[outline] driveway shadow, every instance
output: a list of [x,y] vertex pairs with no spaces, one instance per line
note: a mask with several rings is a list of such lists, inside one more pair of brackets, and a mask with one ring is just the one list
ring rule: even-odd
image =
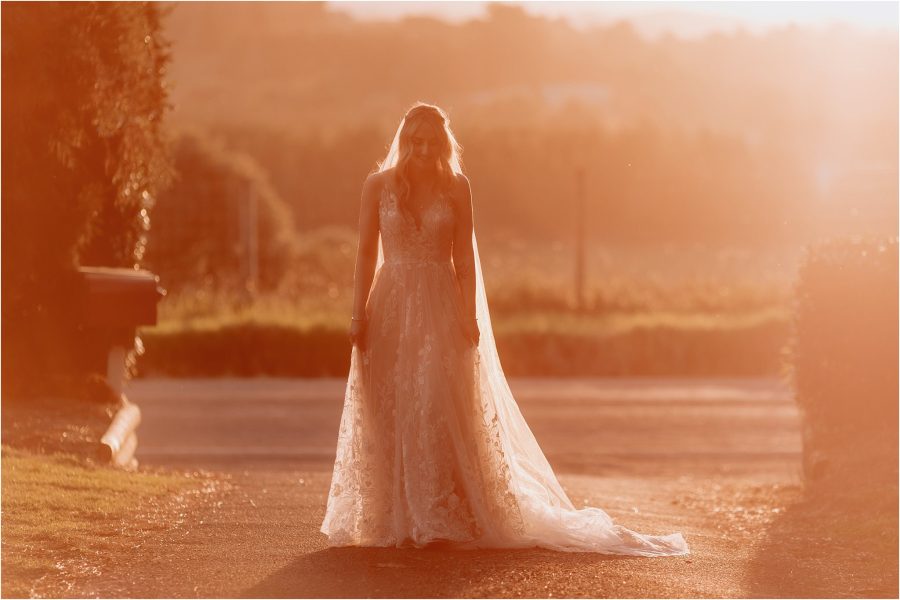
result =
[[[528,587],[533,587],[539,572],[541,581],[547,579],[548,573],[558,572],[564,580],[566,573],[591,572],[591,567],[603,563],[630,561],[637,557],[581,553],[556,552],[537,548],[514,550],[478,550],[464,551],[430,546],[424,549],[373,548],[330,548],[305,555],[242,593],[240,597],[353,598],[385,598],[499,597],[513,595],[529,594]],[[602,581],[598,581],[593,589],[585,589],[582,593],[589,598],[603,596]]]
[[836,597],[898,598],[898,489],[896,483],[879,485],[851,486],[841,489],[834,486],[816,486],[808,488],[800,501],[789,507],[769,526],[765,539],[754,554],[747,573],[747,587],[751,597],[787,598]]

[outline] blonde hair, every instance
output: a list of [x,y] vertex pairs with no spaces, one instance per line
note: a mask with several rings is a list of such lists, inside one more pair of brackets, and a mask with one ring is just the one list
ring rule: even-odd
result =
[[440,148],[437,164],[438,187],[447,190],[452,189],[456,173],[462,173],[461,157],[461,149],[450,127],[450,121],[447,113],[438,106],[418,101],[406,113],[401,121],[385,159],[378,164],[378,170],[382,172],[395,167],[394,180],[398,187],[401,206],[405,205],[411,189],[409,173],[409,166],[412,155],[411,134],[423,123],[431,123],[437,131],[440,139]]

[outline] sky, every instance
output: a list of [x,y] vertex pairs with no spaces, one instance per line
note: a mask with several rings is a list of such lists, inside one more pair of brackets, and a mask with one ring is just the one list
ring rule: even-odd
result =
[[[805,1],[696,1],[689,2],[641,1],[578,2],[561,1],[557,2],[509,2],[524,6],[527,11],[545,16],[566,18],[576,26],[608,23],[626,19],[632,21],[640,32],[652,37],[667,31],[682,37],[693,37],[715,31],[729,31],[741,27],[749,31],[756,32],[793,23],[806,26],[825,27],[837,22],[846,23],[867,30],[898,31],[898,1],[847,1],[843,2]],[[410,14],[435,16],[452,21],[462,21],[483,16],[488,2],[424,2],[350,1],[346,2],[330,2],[332,9],[346,12],[359,19],[396,19]]]

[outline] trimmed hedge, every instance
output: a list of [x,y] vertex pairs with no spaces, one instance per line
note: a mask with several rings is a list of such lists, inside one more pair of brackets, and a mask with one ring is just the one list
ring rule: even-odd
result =
[[324,326],[305,328],[282,324],[262,324],[249,321],[212,328],[190,328],[174,330],[146,329],[140,334],[145,350],[137,365],[138,375],[164,375],[180,377],[215,376],[251,376],[318,377],[345,374],[349,368],[350,349],[347,334]]
[[[701,329],[694,327],[637,327],[617,333],[601,334],[517,330],[496,332],[498,350],[506,374],[516,376],[605,376],[636,375],[745,376],[778,374],[781,364],[781,352],[788,338],[789,324],[786,319],[771,318],[760,323],[728,328]],[[145,351],[138,363],[139,375],[198,376],[289,376],[293,377],[346,376],[349,367],[350,349],[346,330],[326,325],[305,328],[288,324],[268,324],[246,321],[203,328],[148,328],[141,333]]]
[[800,266],[796,295],[797,302],[790,353],[797,401],[804,417],[804,469],[808,478],[816,479],[830,470],[838,470],[851,463],[864,474],[871,474],[872,461],[885,456],[896,481],[898,402],[898,238],[869,238],[832,240],[809,248]]
[[781,368],[781,352],[788,339],[789,325],[786,320],[774,319],[760,324],[740,327],[711,329],[680,328],[670,326],[634,329],[621,333],[601,336],[547,333],[514,333],[497,336],[498,351],[506,374],[524,376],[766,376],[778,374]]

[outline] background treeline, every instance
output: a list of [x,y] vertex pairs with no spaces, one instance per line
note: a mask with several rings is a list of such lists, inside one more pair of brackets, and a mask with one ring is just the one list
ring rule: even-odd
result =
[[[806,197],[800,181],[790,190],[791,169],[783,163],[767,170],[725,139],[656,139],[652,133],[636,131],[605,137],[600,131],[578,135],[533,131],[461,133],[469,149],[464,157],[476,197],[476,224],[488,261],[497,254],[523,253],[516,245],[545,252],[554,244],[570,247],[576,225],[575,162],[601,152],[622,169],[586,170],[588,243],[593,249],[616,248],[626,253],[641,249],[671,247],[705,246],[714,249],[756,247],[759,252],[785,252],[799,244],[797,228],[813,229],[817,214],[805,210],[796,199]],[[300,140],[277,132],[225,129],[209,134],[194,129],[178,133],[175,144],[176,182],[156,203],[148,261],[171,289],[206,279],[223,282],[238,273],[244,203],[254,194],[259,203],[262,285],[269,290],[300,265],[290,253],[320,237],[319,229],[332,229],[354,248],[360,178],[374,167],[373,158],[383,152],[384,140],[372,131],[345,135],[330,142]],[[883,220],[875,221],[871,210],[862,214],[873,222],[862,230],[889,228]],[[698,179],[695,165],[710,170]],[[768,194],[775,199],[770,205],[760,199]],[[786,254],[782,271],[789,269],[790,256]]]
[[178,55],[173,67],[175,122],[197,124],[226,137],[229,147],[252,155],[270,175],[273,186],[289,206],[299,232],[327,225],[355,225],[360,182],[381,156],[405,107],[419,98],[435,101],[451,110],[477,197],[479,222],[484,238],[503,233],[530,239],[559,239],[571,229],[574,168],[585,166],[591,204],[589,233],[604,242],[702,241],[750,244],[800,242],[838,233],[894,233],[897,219],[897,36],[837,27],[825,31],[788,27],[760,35],[741,33],[684,41],[668,35],[652,42],[639,36],[628,23],[577,31],[564,21],[532,17],[516,6],[491,5],[486,18],[455,24],[427,18],[410,18],[395,22],[359,22],[317,3],[240,5],[178,5],[167,22]]
[[[161,306],[161,325],[145,332],[144,373],[342,375],[347,365],[346,319],[350,309],[360,186],[385,151],[404,108],[420,98],[449,108],[476,198],[476,223],[495,329],[507,373],[540,375],[745,375],[778,373],[789,331],[793,279],[804,244],[838,234],[897,235],[897,36],[838,27],[820,31],[787,26],[762,35],[716,34],[695,40],[641,38],[627,22],[579,30],[562,21],[533,17],[513,5],[491,5],[485,18],[454,24],[428,18],[362,23],[319,4],[177,4],[166,21],[176,57],[171,67],[176,183],[157,203],[147,261],[171,292]],[[585,171],[587,273],[585,303],[577,308],[573,292],[576,171]],[[258,274],[248,268],[247,213],[254,202],[259,215]]]
[[[808,210],[808,200],[816,193],[795,157],[772,153],[770,148],[754,149],[732,136],[707,132],[668,134],[646,124],[615,131],[587,125],[576,131],[546,127],[500,128],[487,123],[477,127],[460,126],[456,132],[464,147],[464,163],[474,189],[478,228],[485,240],[503,236],[545,242],[572,237],[575,225],[576,169],[584,168],[586,193],[589,201],[588,235],[606,244],[695,243],[754,245],[765,239],[768,244],[784,244],[812,234],[822,225],[818,213]],[[285,132],[231,126],[216,129],[230,147],[248,153],[269,171],[272,183],[291,210],[294,224],[302,232],[328,225],[355,227],[362,179],[384,155],[391,133],[368,128],[338,134],[328,141]],[[887,205],[864,211],[855,224],[871,229],[882,228]]]

